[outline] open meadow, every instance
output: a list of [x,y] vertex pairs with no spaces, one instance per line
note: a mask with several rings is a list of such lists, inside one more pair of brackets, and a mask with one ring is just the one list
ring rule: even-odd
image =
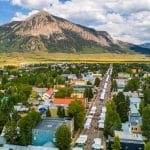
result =
[[1,53],[0,56],[0,66],[9,65],[15,65],[17,66],[21,64],[19,63],[33,63],[55,63],[59,62],[82,63],[126,63],[124,62],[133,63],[138,63],[136,62],[143,63],[150,63],[150,57],[145,55],[135,54],[114,54],[110,53],[96,54],[76,54],[58,53],[42,53],[38,52],[36,53]]

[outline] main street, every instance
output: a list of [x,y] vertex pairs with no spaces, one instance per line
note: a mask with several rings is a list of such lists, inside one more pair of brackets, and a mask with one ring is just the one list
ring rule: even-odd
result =
[[[106,79],[108,75],[107,72],[103,77],[101,81],[100,85],[98,89],[98,93],[94,103],[93,106],[96,106],[97,110],[96,108],[96,113],[94,115],[92,120],[90,129],[84,129],[81,134],[89,135],[88,136],[88,137],[85,148],[87,150],[92,150],[92,143],[93,145],[94,138],[101,138],[103,142],[104,148],[105,146],[104,138],[103,134],[103,130],[100,130],[98,126],[98,122],[100,113],[102,110],[102,106],[105,106],[106,105],[106,101],[109,100],[110,95],[111,81],[110,77],[108,81],[108,85],[106,89],[106,92],[104,100],[100,100],[100,96],[104,87],[105,81],[106,83]],[[110,70],[112,68],[111,64],[108,70]]]

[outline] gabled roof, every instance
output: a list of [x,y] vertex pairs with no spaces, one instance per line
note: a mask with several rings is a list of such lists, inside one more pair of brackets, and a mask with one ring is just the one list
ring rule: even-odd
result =
[[54,94],[54,90],[53,89],[49,89],[46,93],[50,95]]

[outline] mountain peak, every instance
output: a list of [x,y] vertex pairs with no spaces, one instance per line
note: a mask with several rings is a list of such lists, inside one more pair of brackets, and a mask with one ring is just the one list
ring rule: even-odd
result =
[[16,26],[15,25],[14,32],[17,33],[19,35],[28,35],[37,36],[44,35],[48,37],[52,34],[57,32],[60,33],[61,33],[61,29],[58,27],[57,22],[54,16],[50,15],[48,12],[44,11],[41,11],[37,13],[32,15],[26,19],[27,20],[21,22],[21,23]]
[[46,11],[41,11],[37,12],[37,13],[32,15],[25,20],[25,21],[32,20],[34,18],[44,18],[52,16],[50,15],[51,14]]
[[[130,49],[133,50],[136,48],[139,53],[141,51],[141,47],[136,47],[132,44],[127,43],[115,40],[108,33],[104,31],[97,31],[94,29],[90,28],[80,25],[75,24],[62,18],[52,15],[45,11],[41,11],[35,14],[34,14],[23,21],[13,22],[7,24],[0,27],[0,50],[5,50],[5,49],[9,50],[20,51],[39,51],[43,50],[46,51],[69,52],[80,52],[86,50],[87,52],[90,47],[90,53],[94,52],[114,52],[121,53],[131,52]],[[143,51],[149,53],[146,49]]]

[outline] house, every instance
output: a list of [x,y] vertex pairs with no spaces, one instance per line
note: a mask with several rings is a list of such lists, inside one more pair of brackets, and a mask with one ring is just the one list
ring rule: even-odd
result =
[[136,106],[137,109],[139,109],[139,104],[140,106],[141,99],[137,97],[131,97],[129,98],[130,102],[130,105],[132,105],[132,104]]
[[137,98],[139,95],[140,94],[136,91],[135,91],[131,93],[131,97],[133,97]]
[[77,78],[76,74],[62,74],[61,76],[69,80],[77,80]]
[[142,119],[142,118],[139,112],[139,107],[141,100],[140,98],[136,97],[131,97],[129,98],[130,102],[130,106],[129,117],[129,121],[130,131],[133,133],[141,133]]
[[75,92],[71,94],[71,97],[76,99],[77,97],[77,99],[80,98],[78,99],[84,98],[84,93],[75,93]]
[[6,144],[1,148],[0,149],[1,150],[60,150],[57,148],[56,147],[54,144],[50,143],[47,145],[39,146],[35,146],[31,145],[25,146],[16,145]]
[[33,66],[37,63],[35,62],[23,62],[25,63],[20,63],[20,68],[25,68],[32,65]]
[[149,72],[145,72],[147,73],[144,73],[143,78],[145,78],[150,77],[150,73]]
[[93,75],[94,74],[90,72],[87,74],[82,74],[82,79],[86,81],[86,82],[89,81],[93,84],[94,84],[95,78]]
[[[121,150],[144,150],[144,142],[141,134],[133,134],[127,133],[123,131],[115,131],[114,134],[119,137],[120,141]],[[109,136],[107,142],[107,150],[112,150],[111,146],[113,143],[114,138]]]
[[142,119],[137,107],[135,104],[130,104],[129,119],[130,125],[130,129],[132,133],[141,133]]
[[54,91],[53,89],[49,89],[46,93],[43,94],[42,98],[45,102],[46,101],[50,99],[52,99],[52,97],[53,97],[55,92]]
[[102,74],[96,73],[95,75],[93,72],[93,77],[96,78],[100,78],[101,79],[102,78]]
[[34,87],[33,86],[32,91],[37,93],[41,98],[43,95],[47,90],[47,88],[40,88]]
[[16,110],[18,112],[25,112],[29,111],[29,107],[28,109],[27,107],[22,105],[23,104],[19,104],[14,106],[14,110]]
[[85,80],[74,80],[72,83],[73,85],[78,86],[86,86],[87,85],[87,81]]
[[40,146],[45,145],[45,144],[50,142],[54,143],[55,141],[55,133],[58,127],[62,125],[62,124],[66,124],[69,128],[73,136],[74,127],[74,123],[73,119],[69,118],[55,118],[47,117],[41,121],[36,127],[32,129],[32,145]]
[[117,78],[119,79],[115,79],[117,84],[117,88],[123,90],[125,87],[128,81],[127,79],[121,79]]
[[130,74],[124,72],[120,72],[119,74],[118,72],[118,79],[129,79],[130,78]]
[[58,105],[63,106],[68,106],[72,101],[77,100],[81,101],[84,107],[85,106],[86,108],[86,99],[84,98],[79,99],[81,98],[79,98],[77,99],[69,97],[70,98],[54,98],[52,102],[53,106],[54,105],[60,106]]
[[132,73],[139,73],[143,70],[138,68],[134,68],[130,71],[132,71]]
[[81,87],[74,87],[73,89],[74,93],[82,93],[83,94],[85,90],[85,88]]

